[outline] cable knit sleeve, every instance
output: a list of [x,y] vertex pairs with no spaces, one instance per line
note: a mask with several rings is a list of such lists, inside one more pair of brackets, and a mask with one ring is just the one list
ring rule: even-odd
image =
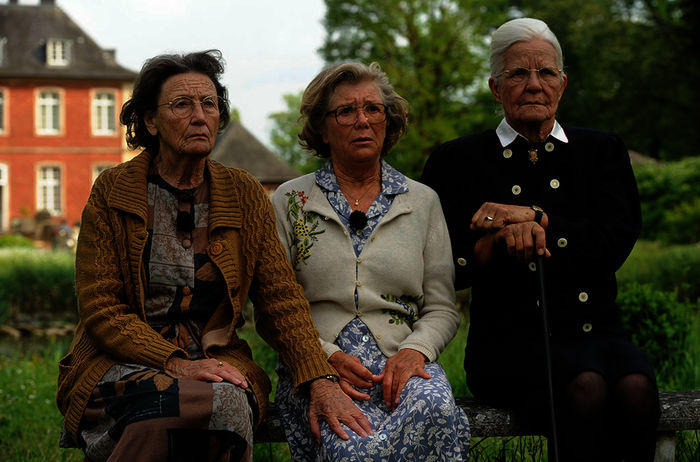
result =
[[303,383],[328,374],[338,374],[329,364],[319,342],[319,334],[312,321],[308,302],[304,296],[302,288],[297,282],[285,251],[278,236],[272,204],[260,185],[249,179],[241,196],[253,202],[245,208],[247,216],[244,221],[253,230],[248,238],[244,238],[244,248],[253,246],[257,249],[252,287],[249,294],[256,308],[256,327],[262,337],[277,350],[290,371],[297,387]]

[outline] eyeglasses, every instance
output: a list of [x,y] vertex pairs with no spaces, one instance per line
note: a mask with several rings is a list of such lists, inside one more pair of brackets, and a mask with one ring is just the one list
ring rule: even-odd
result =
[[222,98],[218,96],[208,96],[199,101],[196,101],[190,97],[183,96],[177,97],[171,101],[158,105],[161,106],[169,106],[174,115],[179,118],[186,118],[192,115],[196,103],[199,103],[204,113],[211,116],[219,114],[219,105],[222,100]]
[[557,84],[560,81],[562,70],[553,67],[531,68],[519,67],[505,70],[493,77],[499,77],[504,74],[508,80],[516,84],[521,84],[525,82],[529,79],[531,72],[535,72],[541,82],[551,85]]
[[369,103],[360,108],[354,105],[346,105],[340,106],[335,109],[328,111],[325,115],[334,114],[336,120],[339,125],[350,126],[355,124],[358,119],[358,115],[361,110],[369,124],[378,124],[384,122],[386,119],[386,105],[378,103]]

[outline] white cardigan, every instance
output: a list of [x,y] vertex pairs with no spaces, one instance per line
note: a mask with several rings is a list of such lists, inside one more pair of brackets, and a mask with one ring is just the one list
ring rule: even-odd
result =
[[[435,361],[459,328],[460,317],[455,305],[454,273],[449,236],[438,197],[432,189],[408,178],[409,192],[396,195],[389,211],[378,224],[358,258],[355,254],[350,236],[315,180],[314,173],[284,183],[276,191],[273,198],[278,232],[311,307],[311,315],[320,333],[322,345],[328,356],[341,349],[333,343],[348,323],[357,316],[368,326],[383,353],[390,358],[400,349],[409,348],[422,352],[430,361]],[[358,309],[355,305],[354,292],[358,288]],[[296,208],[297,218],[289,213],[290,207]],[[299,192],[305,196],[303,202]]]

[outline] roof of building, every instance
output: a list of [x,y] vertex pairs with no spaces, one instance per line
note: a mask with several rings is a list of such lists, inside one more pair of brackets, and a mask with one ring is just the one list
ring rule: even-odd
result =
[[257,178],[262,184],[280,184],[288,180],[298,177],[300,173],[287,164],[252,135],[240,122],[232,121],[217,139],[211,158],[227,166],[241,168],[247,171]]
[[[54,0],[41,0],[40,4],[24,5],[18,4],[17,0],[11,0],[9,4],[0,4],[0,78],[87,79],[133,81],[137,74],[117,63],[115,59],[115,51],[103,49],[89,36],[62,10],[56,6]],[[51,40],[59,40],[66,46],[67,58],[65,65],[47,65],[47,43]]]

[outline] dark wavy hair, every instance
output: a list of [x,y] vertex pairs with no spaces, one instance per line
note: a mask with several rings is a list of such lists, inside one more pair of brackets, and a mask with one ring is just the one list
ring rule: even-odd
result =
[[323,141],[323,126],[330,102],[338,85],[345,83],[357,83],[368,81],[376,83],[382,98],[382,102],[387,106],[387,124],[385,138],[381,154],[385,155],[407,131],[408,102],[396,92],[378,63],[374,62],[368,66],[358,62],[345,62],[328,67],[319,73],[306,88],[302,97],[299,120],[303,123],[302,129],[298,136],[300,144],[303,148],[312,151],[317,156],[324,158],[330,157],[330,146]]
[[186,54],[165,54],[156,56],[147,60],[144,64],[136,80],[131,98],[123,105],[120,115],[120,121],[126,128],[126,140],[130,149],[144,148],[156,155],[159,149],[159,138],[148,132],[145,122],[145,116],[149,113],[157,111],[159,98],[163,84],[169,78],[175,75],[192,72],[203,74],[211,79],[221,100],[219,107],[219,134],[226,126],[230,120],[229,106],[227,89],[222,85],[219,79],[224,71],[224,62],[220,51],[213,49],[200,52],[194,52]]

